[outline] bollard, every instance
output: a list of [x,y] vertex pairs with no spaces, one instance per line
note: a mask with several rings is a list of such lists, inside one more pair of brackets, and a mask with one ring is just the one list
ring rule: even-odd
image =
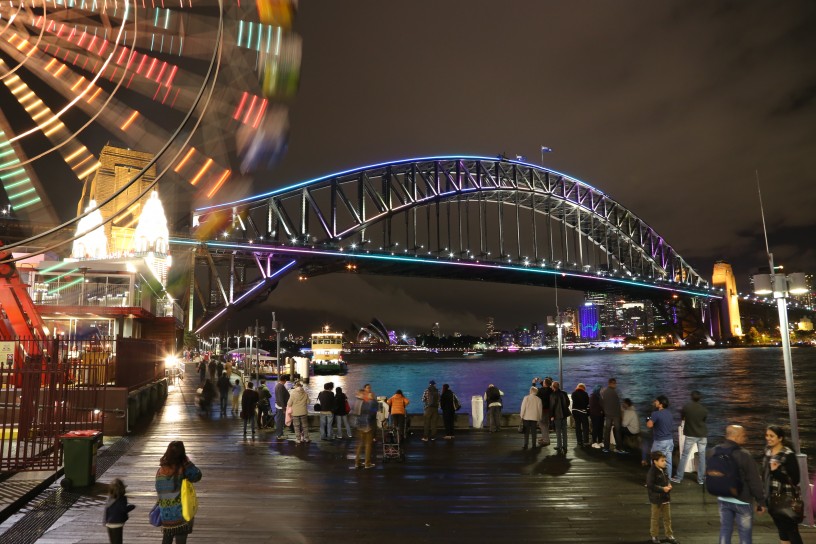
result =
[[482,428],[484,421],[484,400],[482,396],[477,395],[473,395],[471,401],[471,410],[472,428]]

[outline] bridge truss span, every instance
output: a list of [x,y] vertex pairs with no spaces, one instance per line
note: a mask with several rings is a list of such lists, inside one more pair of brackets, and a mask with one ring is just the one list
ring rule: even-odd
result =
[[709,285],[653,228],[605,193],[577,179],[540,166],[499,158],[458,156],[415,159],[373,165],[333,174],[242,200],[195,210],[193,222],[199,239],[215,239],[222,243],[261,244],[281,247],[397,256],[457,262],[507,265],[577,273],[611,279],[615,278],[680,287],[705,292]]

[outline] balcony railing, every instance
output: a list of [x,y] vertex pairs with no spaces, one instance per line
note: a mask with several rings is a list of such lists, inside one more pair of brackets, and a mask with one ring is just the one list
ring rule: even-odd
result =
[[33,302],[38,305],[85,306],[110,307],[129,307],[142,305],[142,295],[138,288],[134,289],[132,297],[129,296],[129,286],[122,284],[82,283],[65,283],[54,282],[50,283],[38,283],[33,286],[29,287],[29,293]]

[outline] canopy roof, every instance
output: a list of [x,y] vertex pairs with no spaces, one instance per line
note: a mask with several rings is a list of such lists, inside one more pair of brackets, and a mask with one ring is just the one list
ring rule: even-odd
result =
[[266,356],[270,355],[269,351],[253,347],[252,348],[246,347],[230,350],[226,355],[250,355],[254,356],[259,354]]

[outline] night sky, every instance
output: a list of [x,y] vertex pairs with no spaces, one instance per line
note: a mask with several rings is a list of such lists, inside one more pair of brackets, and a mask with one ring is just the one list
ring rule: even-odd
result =
[[[358,166],[392,160],[446,154],[525,156],[529,162],[541,162],[540,146],[550,147],[543,164],[602,190],[644,220],[706,278],[718,258],[732,262],[741,288],[747,291],[750,274],[766,264],[756,179],[759,172],[772,252],[787,271],[816,271],[814,244],[816,192],[816,4],[806,0],[751,2],[626,1],[464,0],[414,0],[410,2],[302,0],[295,26],[304,46],[300,90],[291,102],[289,151],[274,169],[257,173],[252,180],[232,180],[216,198],[225,201]],[[325,322],[340,330],[379,317],[390,327],[412,335],[428,331],[436,321],[444,332],[483,333],[486,317],[493,316],[499,329],[543,321],[556,310],[552,290],[493,284],[333,274],[300,282],[288,276],[267,300],[230,319],[231,329],[259,320],[264,324],[275,309],[291,331],[308,332]],[[580,304],[582,293],[559,292],[560,306]]]
[[[816,271],[814,215],[816,170],[816,4],[803,1],[769,2],[577,2],[464,0],[400,2],[302,2],[296,27],[305,41],[301,86],[292,108],[292,130],[288,153],[275,170],[255,178],[257,192],[352,167],[394,159],[444,154],[521,155],[538,164],[542,144],[552,148],[543,163],[604,191],[646,221],[704,276],[710,277],[713,262],[721,258],[733,263],[741,289],[748,289],[748,276],[766,263],[755,173],[759,172],[772,253],[787,270]],[[377,316],[391,327],[417,334],[439,321],[444,332],[483,333],[486,316],[495,316],[498,326],[506,328],[543,319],[555,309],[549,290],[499,285],[330,275],[304,282],[285,280],[262,307],[261,318],[273,309],[294,326],[312,327],[321,320],[340,328]],[[562,293],[561,305],[580,301],[580,294]]]

